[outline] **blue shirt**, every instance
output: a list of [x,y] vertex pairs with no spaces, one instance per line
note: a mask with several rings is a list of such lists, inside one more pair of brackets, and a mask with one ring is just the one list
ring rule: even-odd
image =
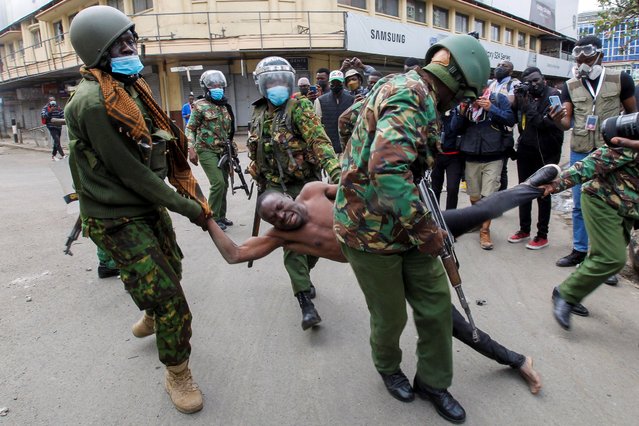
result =
[[181,113],[186,125],[191,113],[191,106],[188,102],[183,105]]

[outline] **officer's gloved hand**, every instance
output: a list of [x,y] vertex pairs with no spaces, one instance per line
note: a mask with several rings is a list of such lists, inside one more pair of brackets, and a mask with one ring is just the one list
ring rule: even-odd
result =
[[207,231],[208,227],[207,223],[210,218],[210,214],[206,214],[204,210],[202,209],[200,213],[196,218],[192,219],[191,218],[191,222],[202,228],[203,231]]

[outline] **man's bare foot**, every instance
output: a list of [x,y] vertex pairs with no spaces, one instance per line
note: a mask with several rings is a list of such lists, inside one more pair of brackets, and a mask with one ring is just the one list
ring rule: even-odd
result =
[[532,357],[526,356],[524,364],[518,369],[520,374],[528,384],[532,394],[537,394],[540,390],[542,386],[541,379],[539,375],[533,368],[533,362]]

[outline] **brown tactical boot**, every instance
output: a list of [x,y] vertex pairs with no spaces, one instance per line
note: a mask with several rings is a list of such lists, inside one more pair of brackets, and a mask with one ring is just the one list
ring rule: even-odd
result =
[[482,226],[480,230],[480,245],[482,249],[487,250],[492,250],[493,248],[493,244],[491,240],[490,234],[490,230],[489,228],[491,221],[487,221],[482,224]]
[[177,410],[183,413],[189,414],[199,411],[203,408],[203,398],[197,384],[193,381],[190,369],[188,367],[188,360],[176,366],[166,366],[165,388]]
[[143,316],[132,326],[132,332],[135,337],[141,338],[146,337],[151,335],[155,333],[154,326],[154,317],[148,315],[145,311]]

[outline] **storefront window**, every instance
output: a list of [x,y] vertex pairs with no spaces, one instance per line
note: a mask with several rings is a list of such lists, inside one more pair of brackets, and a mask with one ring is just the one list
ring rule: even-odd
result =
[[448,15],[448,10],[438,7],[433,6],[433,26],[447,29],[449,28]]
[[511,29],[506,28],[504,34],[505,37],[504,38],[505,43],[511,45],[513,44],[513,30]]
[[367,0],[338,0],[338,4],[364,9],[367,9]]
[[394,16],[398,16],[399,12],[399,0],[376,0],[375,5],[377,13],[382,13],[388,15]]
[[455,20],[455,31],[457,32],[464,33],[468,33],[469,23],[469,17],[466,15],[458,13],[456,13]]
[[537,37],[531,35],[530,38],[529,46],[530,50],[536,51],[537,49]]
[[153,0],[133,0],[133,13],[139,13],[153,8]]
[[413,0],[407,0],[407,19],[410,20],[419,22],[426,23],[426,5],[425,1]]
[[475,19],[474,24],[474,30],[478,33],[480,38],[485,38],[486,36],[485,30],[486,25],[485,21],[481,20]]
[[522,49],[526,49],[526,34],[521,32],[518,32],[518,47]]
[[491,41],[498,42],[501,40],[500,35],[501,29],[499,25],[491,24]]

